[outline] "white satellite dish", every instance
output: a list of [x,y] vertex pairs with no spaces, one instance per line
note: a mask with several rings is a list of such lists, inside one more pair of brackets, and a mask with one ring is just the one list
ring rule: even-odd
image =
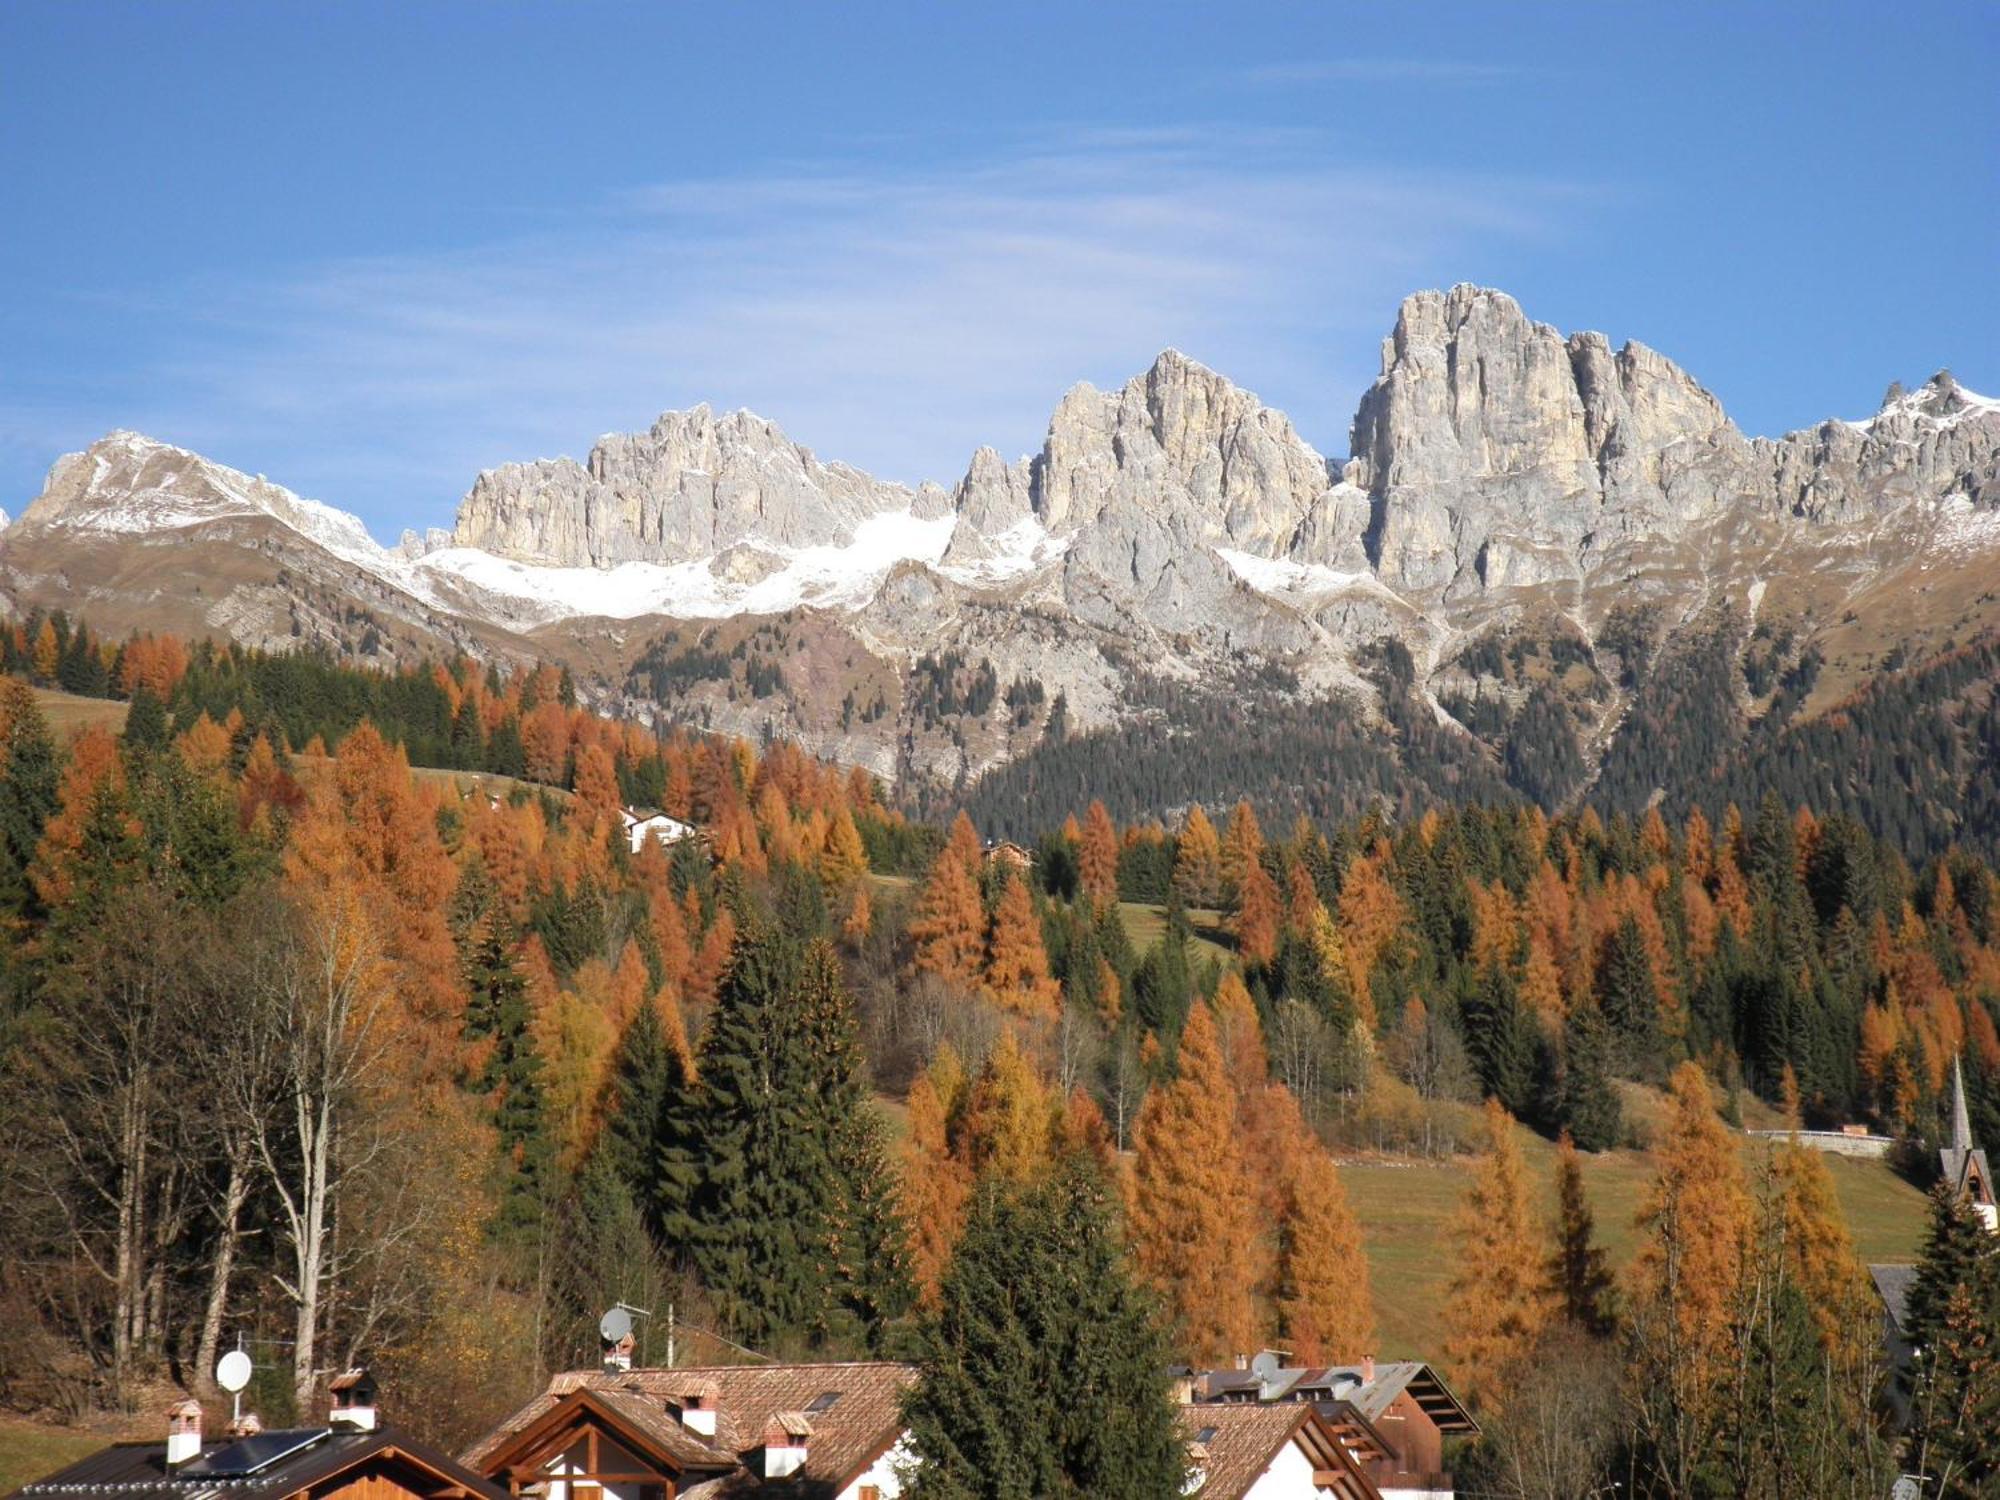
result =
[[246,1388],[252,1378],[253,1366],[251,1358],[245,1351],[239,1349],[226,1352],[218,1362],[215,1373],[216,1382],[224,1391],[233,1395],[238,1394]]
[[599,1329],[601,1337],[607,1344],[616,1345],[633,1333],[633,1324],[631,1314],[623,1305],[617,1305],[605,1312],[600,1320]]

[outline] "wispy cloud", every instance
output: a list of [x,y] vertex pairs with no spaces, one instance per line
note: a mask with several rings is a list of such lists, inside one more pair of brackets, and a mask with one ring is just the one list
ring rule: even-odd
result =
[[1406,57],[1378,57],[1293,61],[1252,67],[1236,75],[1246,82],[1268,84],[1309,84],[1335,82],[1401,84],[1469,85],[1503,82],[1523,76],[1523,70],[1510,64],[1471,60]]
[[1322,138],[1178,130],[1033,139],[957,167],[891,171],[823,161],[743,179],[667,178],[562,228],[463,249],[320,264],[268,284],[184,287],[176,295],[183,353],[146,382],[152,398],[115,418],[244,463],[246,454],[280,480],[361,512],[379,530],[440,522],[481,465],[584,448],[599,431],[645,425],[662,409],[700,401],[754,407],[821,452],[896,478],[952,480],[980,442],[1018,453],[1037,445],[1054,401],[1074,380],[1121,381],[1173,344],[1290,408],[1301,429],[1328,451],[1344,451],[1346,423],[1398,297],[1496,244],[1552,235],[1579,199],[1571,184],[1385,170],[1349,164]]

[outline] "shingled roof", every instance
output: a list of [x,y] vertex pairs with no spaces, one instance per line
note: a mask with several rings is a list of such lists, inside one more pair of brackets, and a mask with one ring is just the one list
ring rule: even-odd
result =
[[[917,1376],[913,1366],[883,1362],[826,1363],[566,1372],[552,1378],[549,1388],[463,1455],[464,1463],[485,1472],[514,1439],[567,1403],[592,1401],[682,1470],[727,1470],[682,1491],[687,1500],[756,1495],[769,1483],[798,1500],[810,1500],[821,1488],[836,1494],[892,1446],[903,1432],[900,1401]],[[795,1427],[801,1415],[810,1429],[804,1466],[786,1480],[766,1482],[743,1466],[776,1419]],[[717,1409],[717,1429],[711,1440],[689,1430],[676,1413],[681,1402],[696,1392]]]
[[259,1433],[248,1450],[243,1439],[223,1437],[202,1444],[199,1456],[169,1471],[164,1443],[154,1441],[119,1442],[17,1490],[9,1500],[200,1500],[276,1500],[295,1495],[362,1466],[392,1465],[403,1473],[416,1494],[505,1500],[506,1492],[447,1456],[391,1430],[349,1431],[330,1427]]
[[1343,1500],[1380,1500],[1379,1493],[1345,1451],[1334,1431],[1312,1405],[1300,1403],[1258,1405],[1218,1403],[1181,1408],[1180,1420],[1199,1479],[1190,1494],[1202,1500],[1242,1500],[1290,1443],[1302,1444],[1319,1480],[1318,1491]]

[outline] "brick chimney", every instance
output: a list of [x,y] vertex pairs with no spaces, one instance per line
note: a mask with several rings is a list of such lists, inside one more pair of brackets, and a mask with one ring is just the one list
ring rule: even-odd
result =
[[164,1461],[169,1469],[175,1469],[200,1455],[202,1444],[203,1411],[199,1403],[189,1397],[175,1403],[167,1409],[168,1431]]
[[1361,1381],[1364,1385],[1373,1383],[1376,1377],[1375,1360],[1371,1353],[1363,1357],[1361,1364]]
[[261,1419],[256,1412],[246,1412],[234,1418],[225,1430],[227,1436],[233,1439],[257,1436],[264,1430]]
[[809,1419],[803,1412],[782,1411],[773,1414],[766,1424],[761,1445],[763,1460],[763,1476],[768,1479],[784,1478],[797,1473],[806,1463],[811,1427]]
[[378,1424],[376,1404],[377,1386],[373,1378],[365,1368],[358,1367],[349,1370],[334,1378],[329,1387],[332,1403],[328,1424],[337,1429],[366,1432],[375,1430]]
[[683,1386],[677,1397],[679,1419],[689,1431],[705,1438],[715,1438],[718,1428],[720,1390],[714,1380],[700,1379]]
[[603,1357],[603,1365],[606,1372],[621,1373],[628,1372],[632,1367],[635,1340],[633,1334],[627,1333],[620,1339],[606,1348]]

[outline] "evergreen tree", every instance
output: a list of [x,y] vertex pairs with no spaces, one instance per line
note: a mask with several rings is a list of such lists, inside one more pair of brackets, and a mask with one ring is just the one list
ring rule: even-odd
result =
[[1555,1117],[1579,1149],[1596,1152],[1616,1147],[1623,1134],[1622,1105],[1612,1081],[1610,1063],[1611,1041],[1605,1021],[1593,1004],[1586,1000],[1578,1004],[1565,1021],[1563,1058]]
[[667,1248],[687,1255],[735,1336],[756,1344],[784,1334],[845,1338],[852,1320],[889,1316],[908,1293],[902,1226],[881,1198],[889,1177],[878,1131],[868,1116],[849,996],[839,978],[838,959],[822,940],[807,949],[747,908],[734,956],[703,1039],[695,1087],[670,1109],[670,1129],[660,1152],[662,1227]]
[[1070,1158],[1046,1181],[1021,1188],[989,1178],[977,1191],[966,1231],[942,1285],[938,1311],[926,1321],[919,1381],[905,1400],[905,1417],[919,1462],[908,1491],[914,1500],[1154,1500],[1181,1495],[1188,1465],[1166,1379],[1170,1352],[1158,1328],[1153,1305],[1134,1282],[1116,1237],[1106,1186],[1086,1158]]
[[124,730],[124,739],[128,749],[139,751],[155,751],[165,747],[169,738],[169,727],[165,707],[149,689],[142,685],[132,693]]
[[59,757],[44,716],[26,684],[11,680],[0,685],[0,918],[19,920],[33,916],[39,907],[38,897],[27,876],[46,823],[58,807]]
[[1177,1036],[1187,1015],[1194,988],[1190,949],[1192,933],[1181,905],[1177,898],[1168,900],[1165,929],[1138,965],[1133,976],[1133,1010],[1143,1026],[1162,1038]]
[[1606,941],[1597,966],[1596,987],[1600,1007],[1618,1042],[1626,1068],[1636,1072],[1650,1068],[1657,1057],[1660,1009],[1651,966],[1637,919],[1627,913]]
[[1908,1332],[1912,1343],[1921,1348],[1934,1342],[1944,1322],[1947,1306],[1956,1288],[1967,1287],[1977,1300],[1982,1290],[2000,1274],[2000,1242],[1987,1230],[1965,1195],[1941,1180],[1929,1194],[1929,1223],[1908,1300]]
[[1511,1115],[1532,1115],[1536,1094],[1539,1029],[1520,1005],[1512,980],[1498,964],[1488,966],[1479,977],[1476,991],[1462,1009],[1463,1028],[1485,1093],[1498,1099]]
[[1615,1321],[1612,1308],[1613,1280],[1604,1249],[1595,1240],[1593,1213],[1585,1195],[1579,1154],[1567,1131],[1559,1142],[1557,1162],[1558,1215],[1551,1278],[1563,1316],[1578,1328],[1597,1338],[1611,1333]]
[[539,1221],[547,1198],[554,1193],[554,1149],[543,1119],[541,1104],[541,1061],[531,1030],[532,1017],[526,982],[515,959],[516,937],[495,911],[489,913],[478,929],[464,965],[467,997],[464,1026],[468,1038],[484,1044],[485,1062],[473,1085],[491,1099],[492,1119],[506,1171],[502,1180],[502,1199],[496,1227],[503,1237],[529,1233]]
[[621,1181],[653,1233],[659,1233],[667,1192],[662,1175],[662,1153],[669,1141],[674,1110],[684,1102],[694,1085],[689,1058],[669,1035],[656,1004],[645,1003],[631,1016],[612,1056],[599,1104],[600,1126],[592,1154]]

